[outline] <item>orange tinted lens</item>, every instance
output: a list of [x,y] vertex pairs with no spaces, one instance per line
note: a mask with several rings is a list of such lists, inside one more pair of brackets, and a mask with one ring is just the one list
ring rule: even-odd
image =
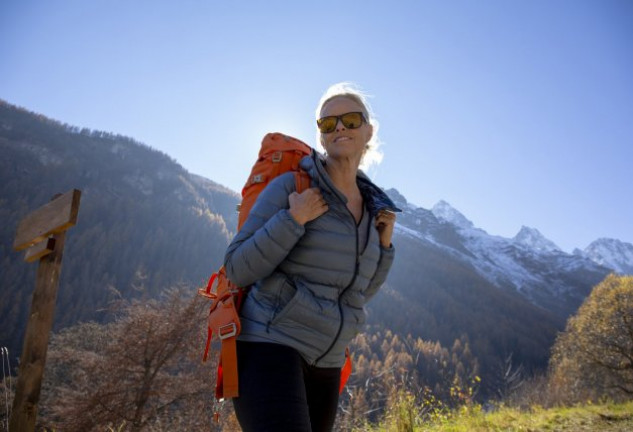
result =
[[328,116],[317,120],[317,124],[319,129],[321,133],[330,133],[334,131],[335,130],[338,119],[336,116]]
[[347,113],[341,116],[341,120],[344,126],[349,129],[354,129],[359,128],[362,124],[363,119],[361,113],[355,112],[350,112],[352,113]]

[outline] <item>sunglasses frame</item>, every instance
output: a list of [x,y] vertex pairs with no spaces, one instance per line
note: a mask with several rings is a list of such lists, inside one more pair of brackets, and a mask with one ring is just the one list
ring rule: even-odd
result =
[[[339,121],[342,123],[345,128],[350,129],[357,129],[361,127],[363,123],[367,123],[367,120],[363,112],[353,111],[354,112],[349,112],[339,115],[335,115],[322,117],[317,120],[317,126],[319,130],[322,134],[327,134],[332,133],[335,131]],[[343,117],[350,114],[359,114],[361,118],[361,123],[356,127],[349,127],[343,119]],[[327,119],[331,118],[335,118],[336,120],[332,129],[333,130],[325,131],[321,128],[321,123]]]

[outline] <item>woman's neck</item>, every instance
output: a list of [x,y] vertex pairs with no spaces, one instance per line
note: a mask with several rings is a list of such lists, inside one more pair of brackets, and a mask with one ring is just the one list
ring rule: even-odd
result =
[[360,221],[363,213],[363,200],[356,181],[357,169],[358,164],[346,164],[336,159],[328,158],[326,161],[325,168],[335,187],[346,197],[347,201],[346,205],[350,212],[353,216],[357,225]]
[[328,157],[326,160],[325,168],[334,185],[350,199],[349,193],[355,196],[358,192],[358,188],[356,182],[357,168],[356,164],[344,163],[347,161],[341,161]]

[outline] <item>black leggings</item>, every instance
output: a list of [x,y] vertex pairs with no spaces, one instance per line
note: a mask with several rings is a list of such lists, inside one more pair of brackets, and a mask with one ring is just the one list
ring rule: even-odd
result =
[[240,396],[233,399],[236,415],[243,431],[248,432],[320,432],[331,431],[334,423],[338,403],[340,376],[340,368],[320,368],[308,365],[295,349],[280,344],[237,341],[237,348],[239,388]]

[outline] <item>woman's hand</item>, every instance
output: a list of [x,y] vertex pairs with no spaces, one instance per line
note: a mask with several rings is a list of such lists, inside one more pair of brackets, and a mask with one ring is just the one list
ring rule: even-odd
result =
[[391,247],[391,241],[394,227],[396,219],[396,213],[386,210],[380,210],[375,219],[375,225],[378,231],[379,235],[380,242],[382,247],[387,248]]
[[300,193],[294,192],[289,195],[289,211],[294,220],[298,223],[302,225],[317,218],[328,211],[328,207],[319,189],[317,188],[310,188]]

